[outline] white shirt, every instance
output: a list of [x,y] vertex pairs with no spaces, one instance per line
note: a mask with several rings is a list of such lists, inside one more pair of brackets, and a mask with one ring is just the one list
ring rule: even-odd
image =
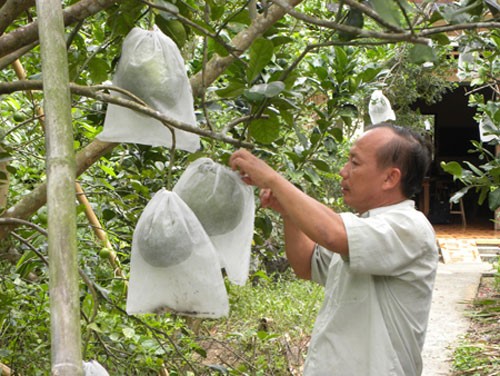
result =
[[315,323],[304,371],[304,376],[419,376],[422,371],[421,353],[425,336],[438,260],[438,253],[434,230],[424,215],[415,209],[413,201],[407,200],[395,205],[373,209],[359,217],[351,213],[341,213],[348,236],[349,260],[345,261],[338,255],[317,245],[312,259],[312,279],[325,286],[325,300]]

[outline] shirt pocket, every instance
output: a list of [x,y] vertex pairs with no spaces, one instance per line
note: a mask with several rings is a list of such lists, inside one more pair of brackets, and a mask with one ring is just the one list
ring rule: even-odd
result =
[[357,273],[353,273],[343,268],[342,272],[336,274],[333,282],[334,286],[332,286],[332,298],[338,305],[357,304],[366,300],[371,289],[371,284],[373,283],[371,275]]

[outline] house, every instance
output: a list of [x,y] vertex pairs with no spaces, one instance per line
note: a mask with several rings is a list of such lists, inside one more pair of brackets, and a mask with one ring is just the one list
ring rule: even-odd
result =
[[[462,164],[465,160],[477,166],[483,163],[476,154],[468,152],[473,148],[471,140],[481,141],[478,122],[473,118],[477,110],[468,105],[468,95],[473,89],[466,83],[460,83],[457,88],[446,93],[440,102],[430,105],[417,101],[413,107],[417,110],[433,119],[432,142],[434,146],[434,157],[424,190],[419,196],[420,208],[429,218],[432,224],[446,224],[458,221],[466,224],[490,228],[494,228],[493,220],[496,213],[489,210],[487,201],[480,205],[478,201],[478,194],[471,189],[463,198],[462,203],[450,205],[449,198],[463,186],[459,181],[454,181],[452,175],[444,172],[440,166],[441,162],[457,161]],[[492,97],[491,89],[486,88],[481,91],[487,97]],[[495,147],[483,143],[486,149],[495,155]],[[463,214],[464,218],[460,217],[453,214]]]

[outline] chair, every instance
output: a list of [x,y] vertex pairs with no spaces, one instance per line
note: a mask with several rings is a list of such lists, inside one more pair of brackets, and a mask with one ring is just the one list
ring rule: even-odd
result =
[[466,222],[466,218],[464,206],[462,197],[460,198],[458,202],[454,202],[450,201],[450,209],[449,214],[452,215],[461,215],[462,225],[465,228],[467,224]]

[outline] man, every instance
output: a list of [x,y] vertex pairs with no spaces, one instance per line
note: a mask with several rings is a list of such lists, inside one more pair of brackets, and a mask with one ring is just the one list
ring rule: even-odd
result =
[[383,123],[368,129],[355,143],[350,151],[349,159],[340,172],[345,203],[360,214],[337,213],[302,192],[261,160],[245,150],[236,151],[230,158],[231,167],[239,171],[245,182],[261,188],[261,205],[279,211],[284,221],[286,254],[297,276],[315,281],[325,286],[325,300],[316,320],[304,369],[304,375],[324,376],[328,375],[349,376],[407,376],[422,375],[421,351],[423,346],[438,258],[438,253],[433,228],[422,213],[416,210],[410,198],[419,190],[430,161],[430,153],[421,136],[407,129]]

